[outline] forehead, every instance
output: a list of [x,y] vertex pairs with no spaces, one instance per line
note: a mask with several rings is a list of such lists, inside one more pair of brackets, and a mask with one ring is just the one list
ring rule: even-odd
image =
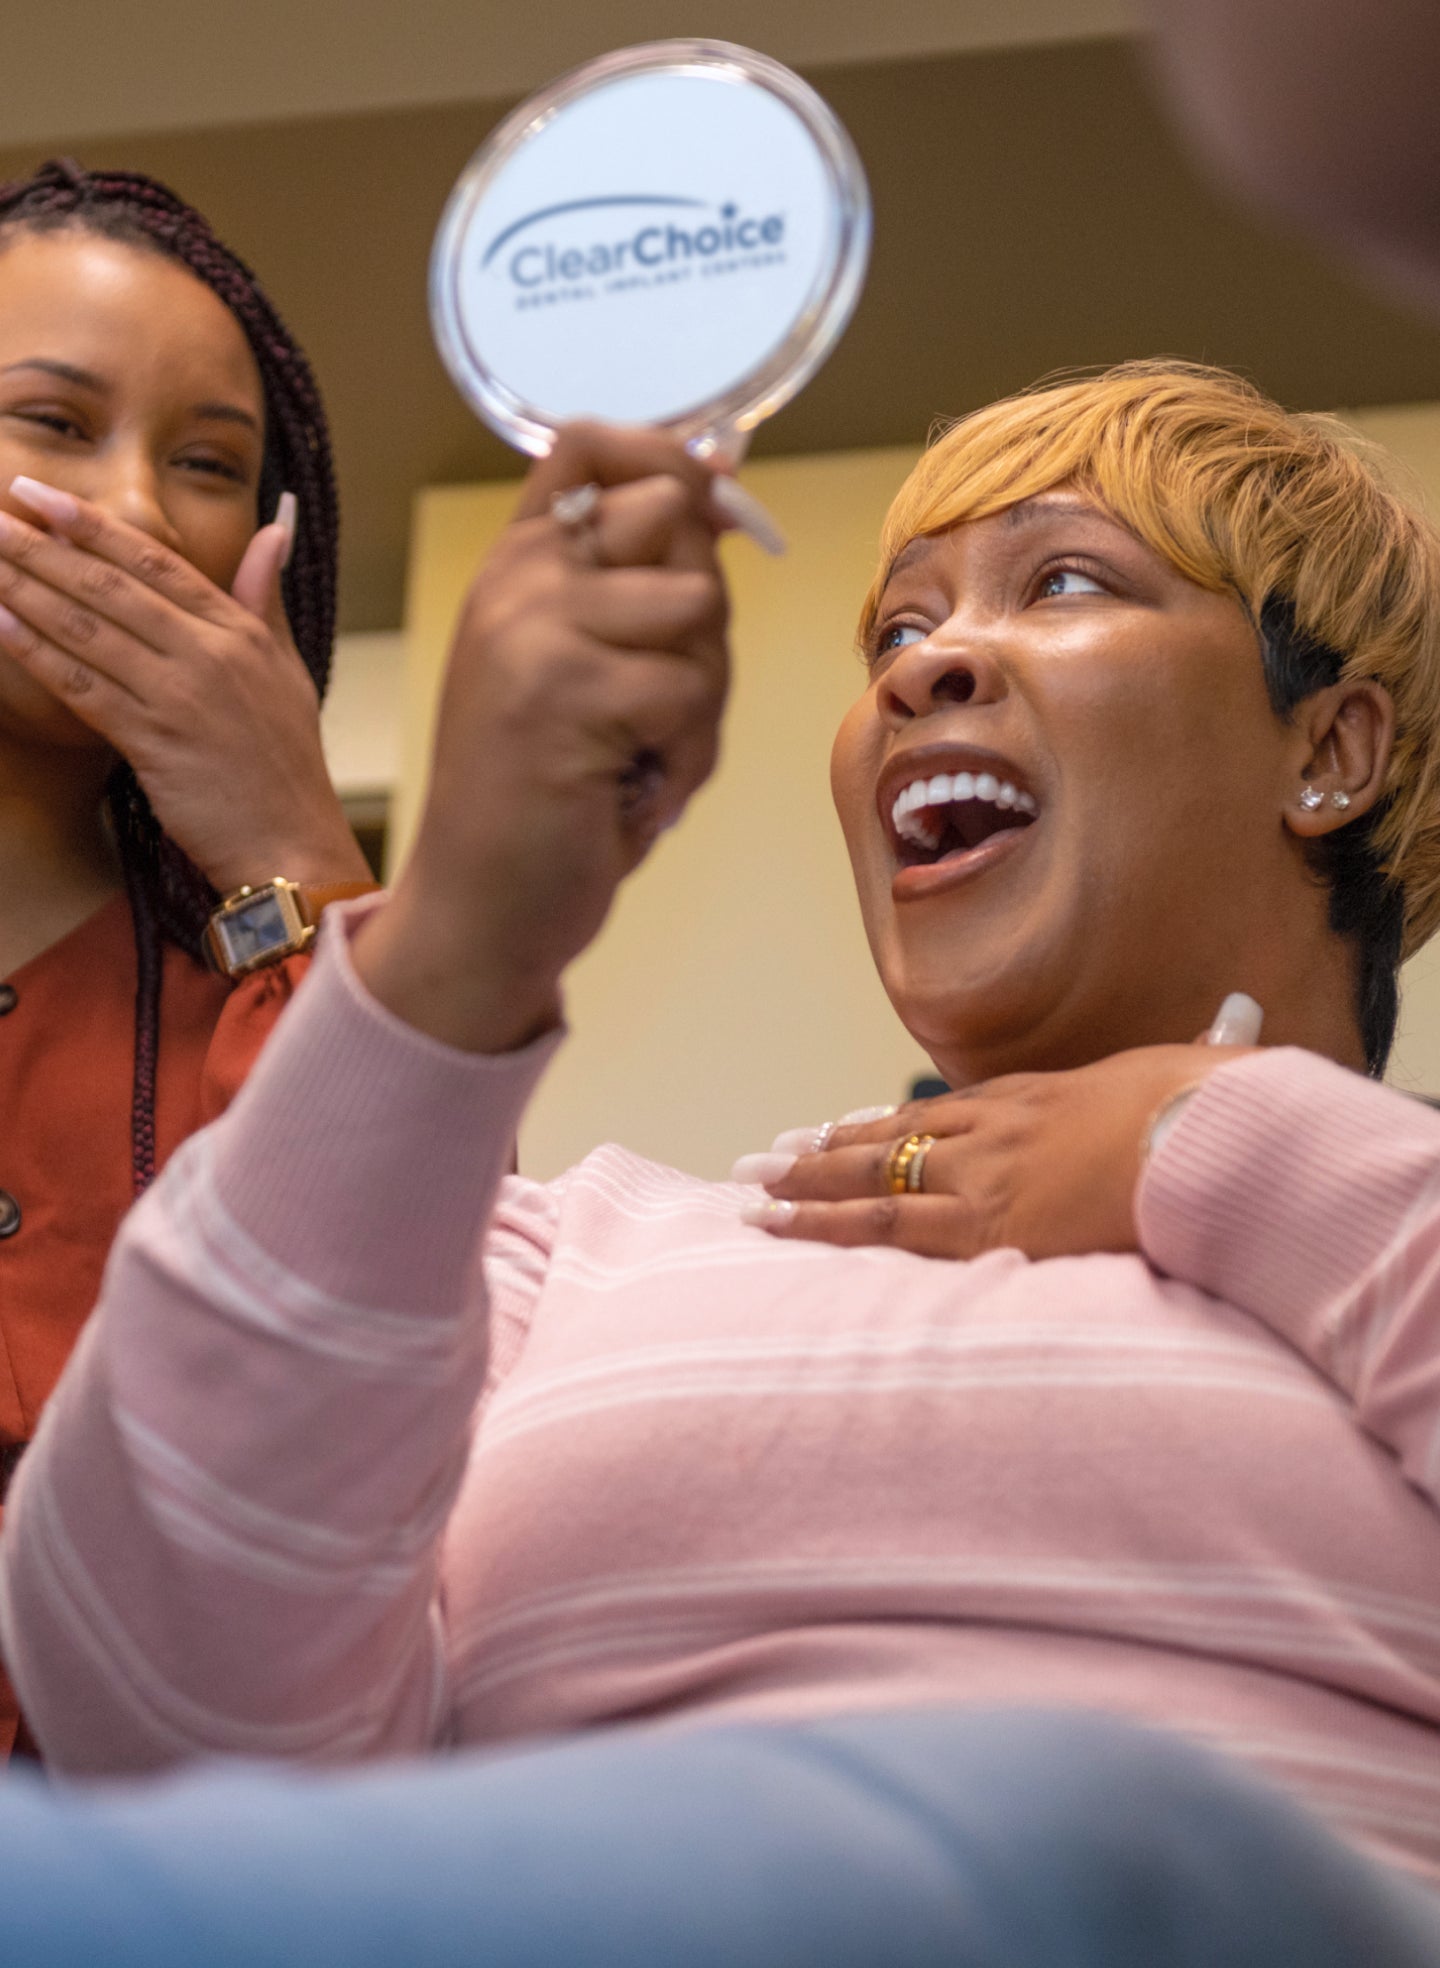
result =
[[1019,540],[1041,528],[1059,523],[1080,524],[1110,531],[1143,546],[1134,532],[1098,502],[1073,489],[1063,488],[1031,496],[992,512],[959,520],[937,531],[912,538],[895,557],[886,573],[887,582],[906,572],[920,569],[952,548],[957,540]]
[[50,233],[19,232],[0,245],[0,364],[38,357],[64,361],[112,381],[233,395],[258,412],[264,397],[258,369],[238,321],[218,295],[180,263],[155,250],[69,227]]

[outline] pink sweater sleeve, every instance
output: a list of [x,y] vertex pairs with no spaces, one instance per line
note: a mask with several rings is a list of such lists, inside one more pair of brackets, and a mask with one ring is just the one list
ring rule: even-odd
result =
[[1440,1503],[1440,1115],[1429,1107],[1309,1053],[1281,1048],[1221,1068],[1186,1107],[1142,1178],[1137,1206],[1142,1247],[1155,1266],[1257,1316],[1349,1398],[1359,1424],[1396,1455],[1407,1476],[1432,1502]]
[[342,1760],[419,1748],[444,1735],[447,1702],[436,1600],[439,1544],[461,1475],[487,1362],[487,1307],[479,1270],[485,1233],[523,1107],[559,1035],[503,1059],[471,1058],[429,1040],[383,1011],[358,985],[338,925],[327,929],[315,967],[226,1118],[190,1140],[120,1232],[97,1307],[10,1492],[0,1578],[0,1641],[35,1733],[51,1761],[67,1771],[133,1770],[213,1752]]

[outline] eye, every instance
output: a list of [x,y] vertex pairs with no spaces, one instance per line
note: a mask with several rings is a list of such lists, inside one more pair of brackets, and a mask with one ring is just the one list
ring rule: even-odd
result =
[[899,649],[924,640],[930,631],[918,623],[896,621],[888,624],[878,631],[873,644],[873,656],[875,660],[892,654]]
[[1106,591],[1102,583],[1079,568],[1071,566],[1051,569],[1041,577],[1036,589],[1037,598],[1049,598],[1059,596],[1079,594],[1104,594]]
[[42,428],[64,438],[83,439],[87,434],[80,422],[67,412],[58,408],[38,407],[19,407],[8,413],[21,422]]
[[177,457],[175,461],[177,467],[188,473],[219,478],[235,483],[243,484],[248,482],[248,473],[232,459],[210,452],[190,452]]

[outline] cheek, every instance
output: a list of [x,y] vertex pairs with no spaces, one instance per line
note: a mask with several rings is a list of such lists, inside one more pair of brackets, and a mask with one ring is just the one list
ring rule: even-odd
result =
[[1268,736],[1273,727],[1257,661],[1254,675],[1241,674],[1210,650],[1130,663],[1091,678],[1089,690],[1058,690],[1050,707],[1066,736],[1063,765],[1077,823],[1071,838],[1084,860],[1139,871],[1162,863],[1168,882],[1182,882],[1214,858],[1234,858],[1257,833],[1274,783]]
[[869,803],[873,798],[873,783],[883,736],[873,709],[872,694],[868,691],[844,716],[833,741],[830,765],[831,794],[845,837],[854,856]]

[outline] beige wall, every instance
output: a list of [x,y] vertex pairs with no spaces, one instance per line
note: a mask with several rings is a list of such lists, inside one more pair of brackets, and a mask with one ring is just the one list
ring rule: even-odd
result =
[[[874,557],[879,520],[914,453],[882,450],[754,464],[744,478],[777,516],[792,544],[784,560],[770,561],[744,539],[726,542],[734,605],[735,684],[720,772],[624,891],[601,937],[572,973],[568,996],[572,1036],[546,1081],[521,1138],[524,1168],[540,1176],[556,1172],[606,1138],[702,1174],[723,1175],[738,1152],[766,1145],[778,1129],[899,1095],[926,1063],[896,1021],[871,971],[826,779],[830,735],[862,683],[852,640],[855,615]],[[428,749],[435,687],[454,615],[479,555],[509,514],[514,486],[431,489],[417,502],[408,614],[408,720],[394,826],[397,859],[411,838]]]
[[[1440,518],[1440,404],[1424,403],[1345,412],[1346,418],[1368,438],[1386,449],[1397,463],[1396,483],[1407,496],[1418,499],[1434,518]],[[1401,1020],[1387,1078],[1408,1090],[1440,1093],[1440,943],[1437,939],[1420,952],[1402,972]]]
[[343,798],[367,795],[385,797],[391,793],[399,778],[405,683],[405,637],[399,632],[342,635],[336,640],[329,687],[322,711],[322,740],[330,778]]

